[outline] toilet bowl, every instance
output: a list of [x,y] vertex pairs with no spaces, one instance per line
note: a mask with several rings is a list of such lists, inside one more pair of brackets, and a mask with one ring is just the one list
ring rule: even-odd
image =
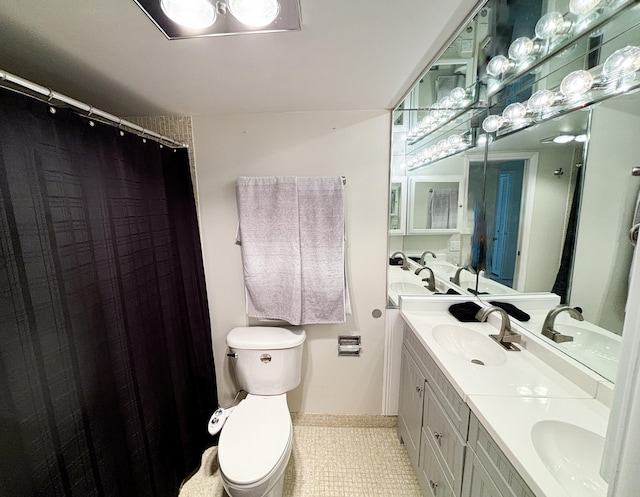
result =
[[283,476],[291,453],[293,430],[285,394],[274,396],[259,396],[249,394],[236,408],[227,420],[220,436],[218,454],[223,483],[229,494],[234,497],[261,497],[269,494]]
[[247,395],[229,414],[221,429],[218,450],[218,457],[223,485],[230,497],[281,497],[284,484],[284,473],[291,454],[293,437],[293,428],[287,403],[286,392],[296,387],[300,381],[302,347],[306,337],[304,330],[298,328],[246,327],[232,329],[227,338],[238,382]]

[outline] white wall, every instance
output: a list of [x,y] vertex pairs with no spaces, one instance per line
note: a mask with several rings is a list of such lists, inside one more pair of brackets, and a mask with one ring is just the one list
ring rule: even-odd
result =
[[585,319],[617,333],[622,333],[630,264],[633,251],[628,239],[638,192],[638,179],[631,176],[631,168],[637,165],[640,154],[640,142],[638,138],[640,119],[631,109],[629,113],[607,108],[608,102],[594,108],[591,125],[577,243],[571,292],[571,305],[582,306]]
[[[385,110],[253,114],[225,116],[193,116],[193,123],[202,239],[220,403],[229,403],[236,389],[226,356],[225,336],[232,327],[247,325],[244,296],[240,249],[234,244],[237,222],[235,183],[238,176],[296,175],[301,176],[346,175],[347,265],[353,314],[344,325],[308,325],[301,386],[289,394],[289,408],[295,412],[340,414],[381,414],[382,395],[386,293],[387,223],[391,114]],[[353,333],[362,335],[363,351],[359,358],[337,356],[337,335]],[[382,318],[374,319],[371,313],[375,308],[383,311]]]

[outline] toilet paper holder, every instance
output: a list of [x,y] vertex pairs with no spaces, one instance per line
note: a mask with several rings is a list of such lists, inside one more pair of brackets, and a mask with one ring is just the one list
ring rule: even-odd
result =
[[344,336],[338,336],[338,356],[359,356],[361,351],[361,336],[349,335]]

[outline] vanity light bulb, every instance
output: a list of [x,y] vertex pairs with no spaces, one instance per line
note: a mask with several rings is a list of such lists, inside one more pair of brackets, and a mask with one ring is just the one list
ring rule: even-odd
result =
[[277,0],[227,0],[228,9],[236,19],[247,26],[256,27],[263,27],[272,23],[278,17],[280,6]]
[[555,92],[548,90],[539,90],[532,95],[527,102],[527,107],[530,112],[535,113],[541,113],[551,108],[555,101]]
[[460,148],[464,145],[464,138],[460,135],[455,134],[457,135],[451,135],[448,139],[449,146],[454,150],[456,150]]
[[504,123],[502,116],[496,115],[491,115],[483,120],[482,127],[486,132],[491,133],[496,132]]
[[602,73],[606,81],[618,80],[632,76],[640,69],[640,47],[636,46],[627,46],[614,52],[606,59],[602,69]]
[[540,18],[536,24],[535,29],[536,38],[545,39],[549,39],[559,34],[561,34],[565,31],[566,27],[565,21],[563,15],[559,12],[554,11],[546,14]]
[[212,26],[216,19],[216,12],[214,6],[207,0],[161,0],[160,5],[164,14],[175,23],[188,28],[197,30],[206,28]]
[[569,5],[569,10],[573,13],[579,15],[583,15],[588,13],[599,7],[600,5],[604,3],[604,0],[570,0]]
[[575,98],[589,91],[593,85],[594,81],[593,75],[587,71],[583,70],[579,70],[568,74],[562,81],[560,86],[560,90],[563,95],[568,98]]
[[492,143],[493,139],[490,135],[483,133],[477,137],[476,146],[484,146],[488,143]]
[[463,87],[457,87],[452,90],[451,91],[449,97],[451,101],[458,104],[463,102],[462,101],[467,97],[466,91]]
[[501,75],[509,70],[511,64],[508,58],[502,55],[499,55],[492,58],[487,65],[487,73],[491,76],[498,79]]
[[451,110],[453,106],[452,100],[448,96],[443,98],[436,102],[435,106],[439,109],[438,113],[440,119],[448,119],[451,114]]
[[521,120],[526,116],[527,110],[526,106],[521,103],[517,102],[509,105],[505,108],[502,114],[503,119],[508,122],[512,123],[517,122]]
[[524,37],[520,37],[513,41],[509,48],[508,52],[509,58],[510,58],[518,62],[524,61],[534,53],[535,47],[534,42],[530,38]]

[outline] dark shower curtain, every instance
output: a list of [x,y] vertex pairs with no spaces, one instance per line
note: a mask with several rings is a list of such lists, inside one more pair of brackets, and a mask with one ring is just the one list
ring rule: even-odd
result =
[[578,218],[582,188],[582,165],[577,170],[574,191],[567,224],[564,243],[557,275],[551,291],[560,296],[562,305],[568,303],[571,278],[571,274],[573,267],[573,261],[575,253],[575,246],[577,234]]
[[181,481],[198,466],[203,449],[212,443],[206,431],[207,418],[217,405],[210,328],[195,207],[186,151],[171,149],[129,134],[121,136],[116,128],[89,121],[61,108],[53,115],[46,104],[0,88],[0,496],[54,496],[176,496]]

